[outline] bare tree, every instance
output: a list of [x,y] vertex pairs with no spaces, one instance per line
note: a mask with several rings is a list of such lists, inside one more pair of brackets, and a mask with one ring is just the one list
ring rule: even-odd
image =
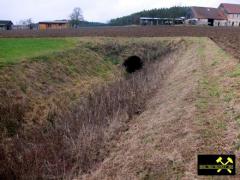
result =
[[81,21],[85,21],[84,20],[83,14],[81,8],[78,7],[74,8],[74,9],[71,15],[70,16],[71,21],[70,22],[71,26],[76,28],[80,25]]
[[19,25],[28,26],[30,30],[31,29],[33,28],[33,22],[31,18],[23,20],[22,19],[19,23]]
[[29,25],[33,23],[31,18],[23,20],[22,20],[18,23],[21,25]]

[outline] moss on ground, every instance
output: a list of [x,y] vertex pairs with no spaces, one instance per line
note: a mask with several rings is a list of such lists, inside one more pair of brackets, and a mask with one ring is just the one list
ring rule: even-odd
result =
[[239,77],[240,75],[240,65],[238,65],[235,69],[235,70],[228,75],[231,77]]

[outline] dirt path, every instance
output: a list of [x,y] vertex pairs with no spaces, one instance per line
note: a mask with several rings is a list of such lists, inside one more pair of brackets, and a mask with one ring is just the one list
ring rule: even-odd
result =
[[97,170],[88,175],[83,176],[78,179],[201,179],[197,174],[196,164],[197,160],[197,154],[216,153],[234,153],[239,156],[239,148],[235,145],[240,142],[238,138],[239,128],[235,119],[238,111],[237,107],[239,96],[237,95],[231,98],[229,94],[237,94],[234,84],[238,85],[229,74],[234,71],[237,61],[226,54],[210,40],[206,38],[186,38],[191,46],[180,56],[175,56],[176,63],[172,71],[163,82],[155,97],[150,100],[145,111],[138,117],[130,121],[128,130],[122,134],[117,143],[113,148],[110,154],[98,168]]

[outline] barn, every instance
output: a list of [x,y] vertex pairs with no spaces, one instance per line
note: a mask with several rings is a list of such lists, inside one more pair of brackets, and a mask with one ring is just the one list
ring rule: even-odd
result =
[[236,4],[222,3],[221,5],[220,3],[219,10],[220,8],[224,12],[228,19],[228,26],[239,26],[240,28],[240,4]]
[[194,22],[194,24],[199,25],[219,26],[226,26],[227,24],[227,17],[221,9],[216,8],[202,7],[198,7],[194,6],[192,7],[191,7],[188,13],[187,18],[190,19],[190,22]]
[[69,28],[69,22],[66,20],[58,20],[60,21],[56,20],[58,21],[47,21],[39,22],[39,28],[40,30],[55,29],[65,29]]
[[4,20],[0,20],[0,30],[11,30],[13,25],[12,21]]
[[180,24],[184,24],[184,18],[160,18],[144,17],[140,17],[140,25],[169,25]]

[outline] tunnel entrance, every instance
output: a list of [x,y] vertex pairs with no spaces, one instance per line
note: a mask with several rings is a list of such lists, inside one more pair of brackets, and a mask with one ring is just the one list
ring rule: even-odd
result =
[[125,60],[123,64],[123,65],[128,73],[133,73],[138,70],[142,69],[144,64],[143,65],[143,61],[137,56],[131,56]]

